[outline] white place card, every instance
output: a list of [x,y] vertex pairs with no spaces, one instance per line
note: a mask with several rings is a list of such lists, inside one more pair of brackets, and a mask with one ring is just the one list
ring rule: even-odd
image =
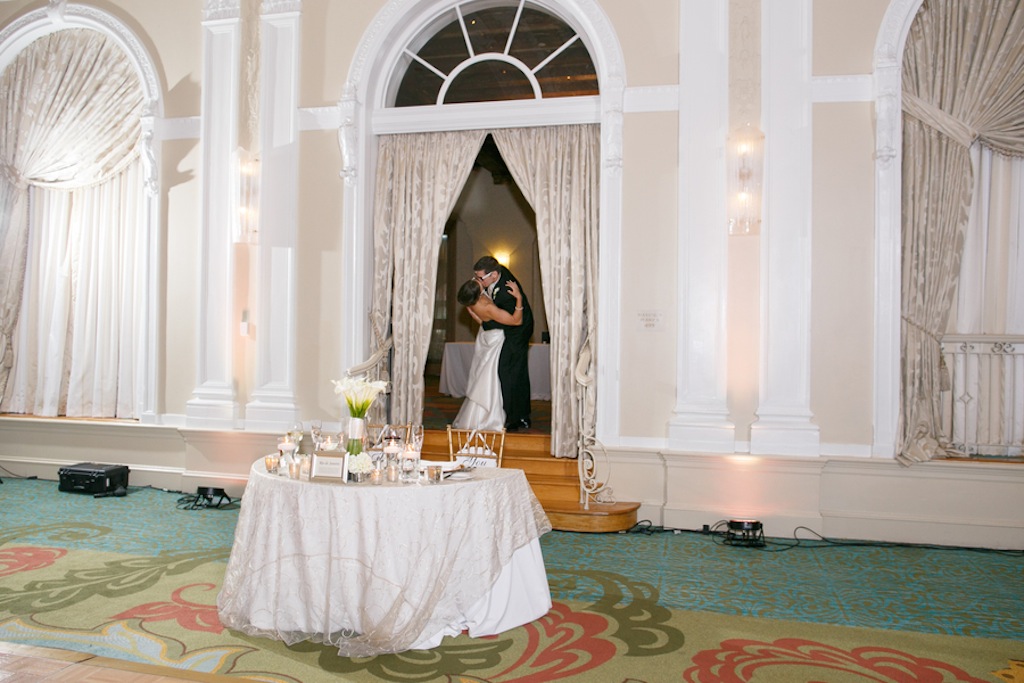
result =
[[340,453],[336,455],[329,455],[322,453],[313,453],[310,476],[312,478],[326,478],[339,479],[343,482],[346,482],[348,478],[348,457],[347,453]]

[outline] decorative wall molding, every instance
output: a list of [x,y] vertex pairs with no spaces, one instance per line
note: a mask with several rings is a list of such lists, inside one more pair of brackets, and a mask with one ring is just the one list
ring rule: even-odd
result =
[[677,365],[675,406],[667,427],[669,450],[732,453],[735,449],[735,427],[729,417],[727,389],[728,370],[726,309],[728,290],[728,249],[725,141],[728,135],[730,98],[729,77],[729,3],[690,3],[680,4],[679,29],[679,58],[680,80],[688,93],[700,93],[701,97],[680,97],[678,124],[679,144],[677,276]]
[[297,12],[263,13],[260,22],[261,41],[258,119],[258,147],[260,151],[261,185],[259,200],[260,239],[255,255],[256,273],[255,283],[256,355],[254,383],[246,409],[246,428],[285,430],[299,417],[296,398],[298,306],[297,283],[297,246],[299,154],[298,145],[298,99],[300,51],[300,17]]
[[261,12],[264,15],[281,14],[300,14],[302,10],[302,0],[262,0],[261,7]]
[[913,20],[923,0],[892,0],[886,12],[876,41],[874,63],[875,118],[876,143],[875,156],[875,318],[873,348],[873,452],[876,457],[895,458],[900,406],[900,368],[901,346],[900,327],[901,293],[902,138],[901,83],[903,48]]
[[227,21],[238,19],[241,15],[241,0],[205,0],[202,19],[203,22]]
[[793,0],[783,3],[762,2],[762,115],[765,137],[765,211],[762,231],[761,276],[761,339],[759,397],[755,421],[751,426],[751,454],[819,455],[819,431],[810,409],[811,229],[812,146],[811,93],[811,0]]
[[241,416],[241,407],[237,401],[234,374],[234,336],[237,326],[234,309],[234,282],[233,231],[237,214],[237,203],[234,199],[235,156],[239,134],[240,22],[237,17],[232,21],[208,20],[203,22],[203,53],[201,138],[203,142],[201,177],[201,246],[198,259],[200,283],[197,306],[198,332],[196,382],[192,397],[185,405],[189,427],[235,428]]

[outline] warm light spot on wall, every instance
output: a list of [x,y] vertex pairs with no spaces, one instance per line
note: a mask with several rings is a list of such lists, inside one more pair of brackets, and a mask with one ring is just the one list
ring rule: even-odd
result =
[[510,259],[510,253],[506,251],[497,251],[493,253],[494,258],[503,266],[507,268],[509,267]]

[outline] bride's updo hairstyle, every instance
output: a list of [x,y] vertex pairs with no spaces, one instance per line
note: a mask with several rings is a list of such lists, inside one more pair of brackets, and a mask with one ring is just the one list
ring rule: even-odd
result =
[[482,289],[479,283],[474,279],[470,279],[463,284],[459,289],[457,295],[457,301],[464,306],[470,306],[476,303],[482,293]]

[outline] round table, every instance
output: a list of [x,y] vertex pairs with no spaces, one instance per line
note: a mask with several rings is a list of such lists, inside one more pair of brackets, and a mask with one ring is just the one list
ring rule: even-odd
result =
[[467,629],[472,637],[496,634],[534,620],[549,612],[551,599],[538,538],[552,528],[521,469],[476,469],[468,480],[408,484],[386,483],[381,485],[297,480],[266,472],[262,458],[253,464],[243,497],[235,538],[217,605],[223,625],[250,635],[274,638],[290,644],[304,640],[332,644],[345,656],[362,656],[436,647],[445,635],[456,635]]

